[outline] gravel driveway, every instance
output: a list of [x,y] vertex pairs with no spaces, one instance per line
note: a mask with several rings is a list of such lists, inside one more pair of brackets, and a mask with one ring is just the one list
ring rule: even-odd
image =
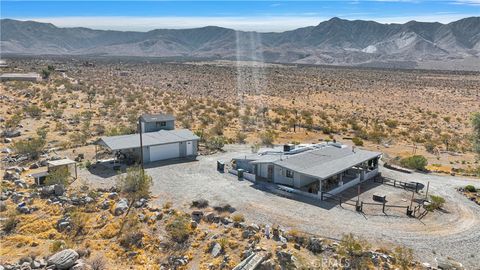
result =
[[[235,176],[228,174],[221,174],[216,171],[216,160],[229,162],[232,157],[250,153],[248,146],[231,145],[227,147],[227,152],[208,156],[198,157],[197,161],[178,163],[156,163],[148,167],[147,172],[155,179],[152,191],[155,203],[162,204],[170,201],[176,207],[188,210],[191,200],[202,198],[209,200],[211,206],[228,203],[246,216],[247,220],[263,224],[271,224],[276,223],[286,227],[324,236],[330,238],[339,239],[345,233],[353,233],[380,245],[390,248],[394,245],[403,245],[413,248],[418,259],[435,265],[435,257],[450,257],[461,262],[470,269],[480,269],[480,207],[467,199],[454,189],[469,184],[480,186],[480,181],[455,177],[431,175],[415,173],[407,174],[381,168],[383,175],[399,180],[420,182],[426,184],[430,182],[430,193],[443,196],[446,200],[445,212],[430,213],[421,220],[409,218],[401,215],[363,215],[354,211],[343,209],[339,205],[309,199],[297,200],[274,194],[261,186],[255,185],[247,181],[238,181]],[[93,185],[106,187],[114,184],[114,176],[105,177],[94,175],[82,168],[79,174]],[[384,193],[395,192],[395,187],[381,185],[375,188]]]

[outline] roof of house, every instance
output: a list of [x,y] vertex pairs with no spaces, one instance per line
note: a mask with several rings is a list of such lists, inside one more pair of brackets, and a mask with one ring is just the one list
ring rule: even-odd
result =
[[5,73],[0,75],[0,78],[38,78],[41,76],[37,73]]
[[75,164],[76,162],[70,159],[66,158],[65,159],[53,160],[47,162],[49,167],[64,166],[64,165]]
[[[142,140],[143,146],[148,146],[174,143],[193,140],[197,140],[200,138],[189,130],[185,129],[181,129],[177,130],[162,130],[155,132],[142,133]],[[132,134],[128,135],[123,135],[107,137],[102,137],[97,143],[113,150],[131,149],[140,147],[140,141],[139,134]]]
[[358,149],[358,148],[354,151],[349,147],[340,148],[333,146],[326,146],[326,147],[304,152],[294,155],[283,155],[281,159],[272,162],[277,165],[303,174],[322,179],[325,179],[344,171],[354,166],[379,156],[381,155],[381,153]]
[[171,121],[175,120],[175,117],[173,115],[167,114],[163,114],[159,113],[161,114],[144,114],[141,116],[141,120],[144,122],[150,122],[167,121]]

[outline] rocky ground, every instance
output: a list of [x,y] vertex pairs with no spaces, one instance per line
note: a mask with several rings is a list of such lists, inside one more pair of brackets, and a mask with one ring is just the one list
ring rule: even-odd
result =
[[[153,198],[146,198],[135,201],[130,212],[128,199],[116,191],[115,186],[109,189],[95,188],[89,185],[71,185],[66,188],[60,184],[39,187],[24,179],[21,169],[11,168],[2,181],[2,189],[0,205],[0,215],[2,223],[0,234],[0,269],[68,269],[72,270],[91,269],[262,269],[321,269],[325,268],[354,269],[395,269],[399,267],[403,269],[437,269],[427,264],[422,264],[415,261],[410,250],[400,246],[390,249],[370,243],[361,238],[347,234],[336,240],[314,235],[275,223],[252,223],[230,204],[212,205],[205,199],[192,200],[188,209],[176,209],[168,202],[161,207],[156,207]],[[460,265],[451,259],[441,259],[436,263],[443,269]]]

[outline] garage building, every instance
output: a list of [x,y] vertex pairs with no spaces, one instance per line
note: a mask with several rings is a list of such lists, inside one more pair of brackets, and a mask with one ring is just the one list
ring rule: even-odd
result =
[[[173,116],[166,118],[165,115],[145,115],[140,118],[143,132],[145,127],[152,123],[151,119],[157,119],[159,124],[153,123],[153,127],[158,127],[149,132],[142,133],[143,155],[143,162],[146,163],[163,160],[179,158],[193,158],[197,156],[198,143],[199,137],[189,130],[185,129],[174,130]],[[105,147],[114,152],[116,157],[122,157],[139,162],[141,156],[140,145],[140,134],[129,134],[116,136],[102,137],[97,141],[97,145]],[[146,121],[142,119],[150,119]]]

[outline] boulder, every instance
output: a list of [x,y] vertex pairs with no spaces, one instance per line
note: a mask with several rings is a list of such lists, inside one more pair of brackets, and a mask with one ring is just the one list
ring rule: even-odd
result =
[[110,205],[110,202],[107,200],[103,201],[100,205],[100,208],[104,210],[109,209]]
[[55,196],[62,196],[64,194],[65,190],[64,186],[60,184],[55,184],[54,187],[54,192]]
[[18,179],[19,180],[15,180],[14,183],[17,187],[22,188],[28,188],[28,186],[26,182],[24,180]]
[[53,265],[58,269],[68,269],[73,266],[79,257],[78,253],[75,251],[71,249],[66,249],[55,254],[50,257],[49,257],[47,261],[48,265]]
[[222,252],[222,248],[220,244],[216,242],[213,242],[211,246],[211,252],[210,252],[213,257],[217,257]]
[[203,212],[199,210],[196,210],[192,212],[191,215],[192,219],[198,223],[202,218],[203,216]]
[[114,210],[114,215],[118,216],[126,212],[128,208],[128,200],[125,198],[121,198],[116,204]]
[[108,198],[113,200],[118,198],[118,193],[116,192],[112,192],[108,194]]
[[20,136],[21,135],[21,131],[17,130],[5,130],[3,133],[3,137],[7,138],[11,138]]
[[40,191],[43,196],[49,196],[54,194],[55,192],[54,185],[48,185],[50,186],[46,186],[42,187],[41,191]]

